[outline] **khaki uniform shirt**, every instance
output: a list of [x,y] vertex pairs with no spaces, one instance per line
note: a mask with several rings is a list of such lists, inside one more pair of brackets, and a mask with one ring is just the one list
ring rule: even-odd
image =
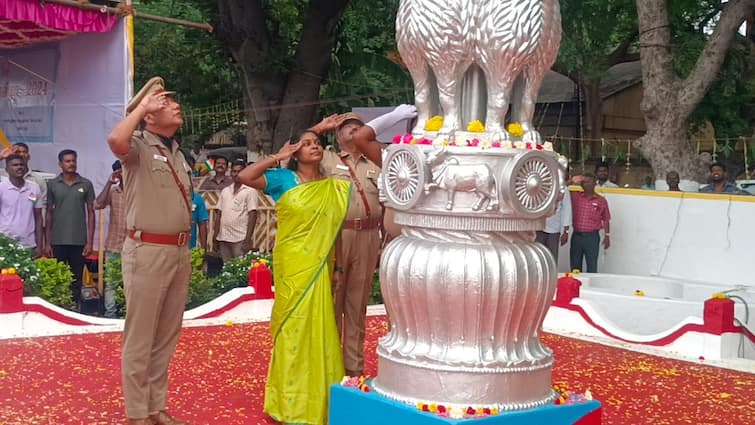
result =
[[[159,136],[144,130],[135,131],[131,139],[129,151],[124,155],[118,155],[123,167],[124,191],[127,208],[126,223],[127,230],[137,230],[148,233],[167,235],[174,235],[191,230],[191,214],[185,201],[191,204],[191,182],[189,176],[190,168],[174,140],[171,149],[167,148]],[[177,176],[184,186],[186,193],[182,194],[169,167],[169,163],[173,165]],[[160,148],[165,152],[165,156],[160,152]]]
[[[351,196],[346,220],[370,218],[380,218],[382,214],[382,207],[379,202],[377,181],[382,169],[359,153],[355,159],[351,154],[344,152],[336,153],[329,151],[324,151],[321,166],[327,176],[352,182]],[[362,198],[359,192],[357,185],[353,183],[351,175],[346,164],[352,168],[364,192],[369,204],[370,213],[369,218]]]

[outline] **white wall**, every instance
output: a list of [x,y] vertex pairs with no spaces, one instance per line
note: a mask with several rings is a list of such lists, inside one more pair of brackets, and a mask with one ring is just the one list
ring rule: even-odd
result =
[[[601,249],[598,265],[598,272],[646,276],[657,275],[696,281],[705,281],[728,288],[738,285],[755,285],[755,197],[741,196],[713,195],[684,192],[679,193],[625,189],[602,189],[601,193],[607,198],[612,217],[611,224],[611,247],[607,250]],[[569,271],[569,248],[568,244],[560,250],[559,267],[561,271]]]

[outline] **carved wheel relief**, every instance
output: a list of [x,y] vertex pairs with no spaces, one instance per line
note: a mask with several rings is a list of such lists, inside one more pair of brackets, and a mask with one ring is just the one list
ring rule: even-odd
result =
[[538,215],[550,206],[559,189],[559,172],[556,164],[544,155],[537,152],[530,152],[522,155],[513,162],[509,181],[512,206],[520,213],[530,216]]
[[415,206],[421,197],[426,180],[426,168],[423,154],[418,147],[411,146],[399,148],[388,154],[384,164],[384,175],[383,188],[387,199],[394,204],[396,209],[407,210]]

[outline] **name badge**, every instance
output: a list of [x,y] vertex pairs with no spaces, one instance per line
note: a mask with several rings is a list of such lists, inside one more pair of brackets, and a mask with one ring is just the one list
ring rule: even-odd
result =
[[367,178],[373,179],[374,177],[375,179],[375,174],[376,174],[375,170],[367,170]]
[[349,167],[346,166],[341,164],[337,164],[336,167],[337,169],[345,171],[349,171]]
[[85,189],[83,187],[79,187],[81,188],[78,188],[78,192],[83,193],[85,192]]
[[167,157],[158,154],[154,154],[152,158],[163,162],[167,162]]

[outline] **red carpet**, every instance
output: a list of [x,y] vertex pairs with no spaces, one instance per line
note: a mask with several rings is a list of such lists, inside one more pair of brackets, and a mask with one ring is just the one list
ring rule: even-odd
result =
[[[571,390],[582,392],[588,389],[604,404],[604,424],[755,424],[755,375],[646,355],[548,334],[543,339],[556,353],[555,382],[566,382]],[[124,422],[122,393],[120,387],[120,334],[111,333],[0,341],[0,425],[120,424]],[[184,329],[171,370],[171,392],[169,409],[194,425],[236,425],[273,424],[261,413],[262,399],[270,345],[267,323],[215,327]],[[368,374],[376,374],[375,349],[378,337],[386,332],[385,318],[373,318],[368,321]]]

